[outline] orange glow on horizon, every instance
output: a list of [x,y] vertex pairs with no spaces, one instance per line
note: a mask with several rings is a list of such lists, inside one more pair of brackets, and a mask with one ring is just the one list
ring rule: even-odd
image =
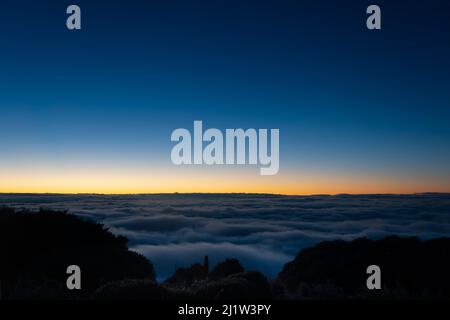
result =
[[293,195],[328,194],[347,193],[351,194],[376,193],[391,193],[400,194],[430,192],[450,192],[450,188],[445,177],[441,179],[426,179],[418,177],[399,177],[375,175],[337,174],[314,172],[282,172],[275,176],[261,176],[255,171],[235,169],[207,169],[198,168],[190,169],[175,167],[170,169],[164,168],[149,170],[138,168],[133,170],[120,168],[107,168],[72,169],[50,168],[38,170],[34,169],[0,172],[0,193],[63,193],[67,194],[84,193],[113,194],[173,193],[263,193]]

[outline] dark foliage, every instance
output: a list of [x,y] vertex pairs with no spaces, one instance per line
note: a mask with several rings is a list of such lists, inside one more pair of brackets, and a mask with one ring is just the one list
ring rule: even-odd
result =
[[265,276],[259,272],[242,272],[233,274],[215,281],[208,282],[197,290],[195,293],[195,298],[221,300],[263,300],[272,298],[271,288]]
[[228,259],[216,265],[213,270],[209,273],[209,278],[212,279],[221,279],[233,274],[244,272],[244,269],[240,263],[237,259]]
[[187,297],[194,299],[207,299],[220,300],[243,299],[268,299],[272,297],[270,286],[265,276],[258,272],[246,272],[240,263],[237,259],[228,259],[218,264],[209,274],[205,265],[195,264],[188,268],[181,268],[176,271],[175,274],[164,283],[164,287],[181,292],[185,292]]
[[[8,208],[0,208],[0,279],[3,298],[22,299],[74,298],[87,296],[102,284],[110,281],[131,278],[138,278],[155,280],[153,265],[144,257],[127,249],[127,238],[113,235],[100,224],[83,220],[76,216],[61,212],[42,209],[36,213],[25,211],[18,211]],[[82,271],[82,290],[69,291],[65,286],[67,277],[66,270],[69,265],[79,265]]]
[[[294,260],[286,264],[278,276],[276,283],[286,289],[288,298],[317,298],[372,297],[427,298],[450,297],[450,239],[446,238],[423,241],[416,238],[401,238],[392,236],[379,240],[371,240],[363,238],[348,242],[342,241],[323,242],[311,248],[302,250]],[[366,286],[367,275],[366,270],[368,265],[378,265],[381,269],[382,290],[368,290]]]
[[176,270],[174,275],[165,281],[165,284],[171,287],[183,289],[190,287],[194,283],[206,279],[207,275],[205,268],[203,265],[197,263],[185,268],[179,268]]
[[139,280],[135,279],[131,280],[128,279],[105,284],[95,291],[91,298],[95,300],[170,300],[175,299],[192,298],[189,294],[175,290],[171,290],[162,286],[161,286],[154,282],[149,280]]

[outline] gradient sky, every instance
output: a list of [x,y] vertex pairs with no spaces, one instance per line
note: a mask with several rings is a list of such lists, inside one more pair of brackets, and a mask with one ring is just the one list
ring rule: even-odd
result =
[[[404,193],[433,191],[450,192],[450,5],[448,1],[269,1],[226,0],[170,1],[19,1],[3,0],[0,5],[0,192],[123,193],[181,192],[259,192],[297,194],[328,193]],[[260,176],[258,166],[174,166],[170,159],[170,133],[180,126],[192,130],[193,120],[203,120],[204,128],[280,128],[280,173],[275,176]],[[378,3],[382,10],[382,31],[370,31],[365,28],[366,6]],[[82,31],[67,31],[65,8],[74,2],[82,8]]]

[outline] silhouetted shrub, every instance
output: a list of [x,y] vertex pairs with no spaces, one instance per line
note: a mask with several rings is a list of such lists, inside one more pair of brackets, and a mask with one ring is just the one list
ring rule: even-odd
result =
[[244,272],[245,270],[237,259],[228,259],[216,265],[213,270],[209,273],[209,278],[212,279],[218,279],[226,277],[233,274]]
[[253,299],[260,300],[270,299],[272,296],[270,286],[265,276],[258,272],[244,272],[240,273],[234,274],[216,281],[209,282],[194,293],[197,298],[221,300],[249,300]]
[[188,268],[179,268],[172,277],[165,281],[164,286],[169,289],[175,289],[185,293],[185,297],[191,297],[195,299],[210,299],[219,300],[242,299],[268,299],[272,297],[270,286],[265,276],[258,272],[246,272],[240,263],[237,259],[228,259],[218,264],[209,274],[207,274],[205,265],[195,264]]
[[[297,298],[320,298],[353,297],[357,296],[366,298],[387,297],[424,297],[428,298],[439,297],[450,297],[450,239],[446,238],[423,241],[416,238],[402,238],[391,236],[380,240],[371,240],[363,238],[348,242],[342,241],[323,242],[313,247],[302,250],[294,260],[286,264],[276,279],[277,284],[284,286],[288,297]],[[368,290],[366,286],[367,275],[366,270],[369,265],[378,265],[381,269],[382,290]]]
[[119,281],[107,283],[95,291],[91,298],[97,300],[165,300],[187,298],[189,296],[182,292],[167,289],[150,280],[127,279]]
[[[127,247],[127,238],[120,236],[115,236],[100,224],[84,220],[76,216],[62,212],[42,209],[38,212],[31,212],[24,210],[18,212],[10,208],[0,208],[0,279],[3,298],[17,299],[28,298],[65,298],[84,297],[93,291],[100,285],[109,281],[131,278],[143,278],[154,280],[155,276],[153,266],[146,258],[139,254],[129,251]],[[67,277],[66,270],[69,265],[77,265],[81,268],[82,276],[82,290],[69,291],[65,286]]]
[[189,267],[183,268],[178,268],[173,276],[167,279],[164,284],[170,287],[176,288],[183,289],[189,288],[192,284],[198,281],[206,279],[207,274],[203,265],[196,263]]

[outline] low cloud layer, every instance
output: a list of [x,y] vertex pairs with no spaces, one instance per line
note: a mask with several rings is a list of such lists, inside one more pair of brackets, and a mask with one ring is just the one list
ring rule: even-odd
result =
[[88,195],[16,195],[0,194],[0,204],[35,209],[46,207],[54,209],[67,209],[72,213],[103,223],[114,233],[127,236],[130,241],[130,248],[145,255],[154,263],[158,278],[163,279],[172,274],[175,268],[202,261],[204,255],[208,255],[213,264],[227,258],[238,258],[247,269],[258,270],[272,277],[303,248],[324,240],[341,239],[352,239],[358,237],[380,238],[387,235],[416,236],[427,238],[450,236],[450,194],[396,195],[375,195],[301,196],[291,197],[264,195],[146,195],[118,196]]

